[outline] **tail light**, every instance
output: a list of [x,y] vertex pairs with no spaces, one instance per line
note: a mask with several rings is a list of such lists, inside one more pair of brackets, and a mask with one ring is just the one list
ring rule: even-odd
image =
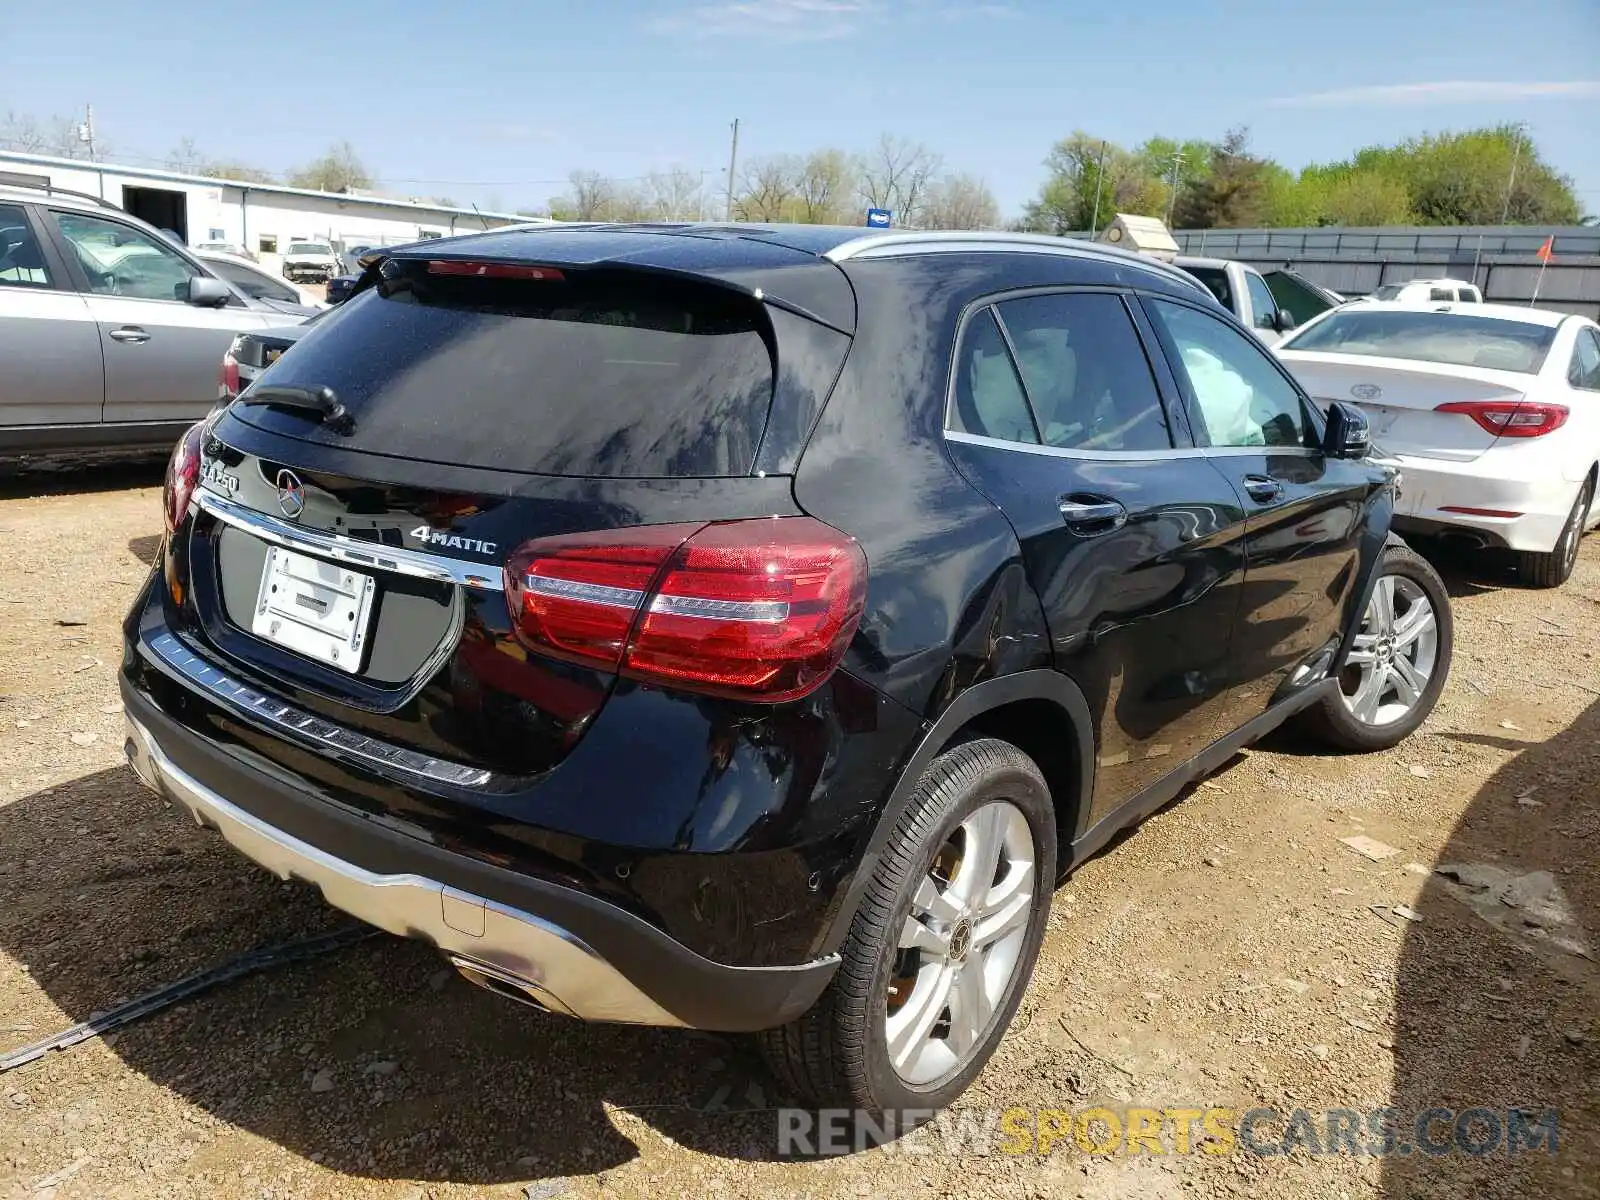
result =
[[1541,436],[1560,428],[1569,417],[1569,410],[1562,405],[1514,400],[1462,401],[1438,405],[1435,411],[1467,415],[1488,432],[1500,437],[1528,438]]
[[720,523],[649,526],[528,542],[513,554],[507,565],[507,585],[521,637],[539,652],[646,680],[731,698],[772,702],[796,699],[814,690],[835,669],[857,627],[864,603],[867,577],[866,557],[855,540],[810,517],[776,517]]
[[218,399],[222,401],[230,401],[236,397],[241,389],[240,384],[239,368],[236,352],[240,345],[239,340],[235,339],[223,356],[219,370],[218,382],[219,392]]
[[536,281],[563,281],[565,277],[559,269],[516,264],[486,263],[458,260],[430,260],[427,265],[427,272],[434,275]]
[[200,422],[188,429],[176,445],[169,460],[164,483],[163,497],[166,530],[169,534],[176,530],[187,514],[199,478],[204,422]]

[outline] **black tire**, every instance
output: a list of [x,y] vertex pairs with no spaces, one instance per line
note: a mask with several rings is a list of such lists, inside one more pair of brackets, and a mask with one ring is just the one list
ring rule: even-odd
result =
[[1594,477],[1590,476],[1582,485],[1577,498],[1553,550],[1549,552],[1518,552],[1518,573],[1520,578],[1530,586],[1540,588],[1555,588],[1565,583],[1573,571],[1594,491]]
[[1379,575],[1402,575],[1415,583],[1427,598],[1434,612],[1438,639],[1434,669],[1418,701],[1406,716],[1387,725],[1373,725],[1356,718],[1341,694],[1335,693],[1305,711],[1300,722],[1307,733],[1335,749],[1358,752],[1370,752],[1391,748],[1412,734],[1430,715],[1446,683],[1452,662],[1453,642],[1453,619],[1448,589],[1431,564],[1406,546],[1392,544],[1386,548],[1378,567]]
[[[842,947],[840,969],[814,1007],[790,1024],[758,1035],[760,1050],[778,1082],[796,1097],[820,1108],[856,1108],[900,1133],[911,1123],[898,1116],[906,1110],[936,1110],[951,1104],[981,1071],[1002,1037],[1028,984],[1043,936],[1056,878],[1056,818],[1048,788],[1035,762],[1011,744],[992,738],[960,743],[938,756],[919,780],[909,804],[890,837]],[[931,870],[937,853],[961,821],[985,804],[1003,798],[1022,812],[1034,841],[1033,905],[1009,986],[969,1058],[956,1071],[923,1087],[910,1087],[895,1070],[886,1047],[885,1014],[900,933],[911,910],[912,894]]]

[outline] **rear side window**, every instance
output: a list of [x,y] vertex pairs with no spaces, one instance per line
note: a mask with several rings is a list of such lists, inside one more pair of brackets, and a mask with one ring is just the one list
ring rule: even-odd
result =
[[1027,394],[1045,445],[1092,451],[1143,451],[1171,449],[1172,439],[1156,385],[1131,319],[1120,296],[1104,293],[1065,293],[1029,297],[1000,303],[998,310],[1015,348]]
[[252,299],[267,299],[291,303],[301,303],[301,297],[294,289],[285,284],[279,283],[266,275],[235,263],[208,258],[207,262],[213,271],[237,287]]
[[34,234],[26,213],[20,206],[0,205],[0,285],[49,288],[53,283],[37,239]]
[[1429,297],[1430,301],[1454,301],[1456,297],[1454,290],[1450,288],[1445,288],[1435,287],[1430,289],[1430,293]]
[[991,310],[985,309],[972,319],[967,328],[956,366],[954,426],[963,432],[1009,441],[1036,444],[1039,440],[1020,379]]
[[768,416],[775,378],[769,325],[759,301],[720,287],[627,270],[548,271],[545,278],[487,278],[439,273],[450,268],[419,261],[389,260],[379,285],[343,304],[260,379],[263,384],[332,389],[355,418],[354,434],[340,438],[297,413],[260,407],[238,410],[238,418],[277,432],[411,459],[540,474],[622,477],[705,477],[749,474]]
[[1235,311],[1231,288],[1226,271],[1220,268],[1191,266],[1181,268],[1198,280],[1208,289],[1222,306],[1230,311]]

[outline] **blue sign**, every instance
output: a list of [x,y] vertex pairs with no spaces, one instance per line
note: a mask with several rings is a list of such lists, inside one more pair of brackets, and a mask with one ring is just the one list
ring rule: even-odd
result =
[[892,214],[890,210],[877,208],[869,208],[866,213],[866,226],[870,228],[879,228],[886,229],[891,226]]

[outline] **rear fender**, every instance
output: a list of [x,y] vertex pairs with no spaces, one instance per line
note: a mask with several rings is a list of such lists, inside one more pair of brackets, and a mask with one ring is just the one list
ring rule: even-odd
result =
[[[1076,819],[1069,834],[1076,837],[1092,796],[1095,753],[1092,716],[1084,695],[1070,678],[1050,668],[1039,668],[990,679],[969,687],[928,727],[906,765],[870,835],[859,865],[817,953],[835,953],[844,941],[866,889],[876,871],[895,828],[908,807],[917,784],[933,761],[962,729],[986,713],[1021,700],[1044,700],[1057,705],[1075,733],[1074,761],[1077,767]],[[1054,797],[1060,812],[1062,797]],[[1065,840],[1070,831],[1060,830]]]

